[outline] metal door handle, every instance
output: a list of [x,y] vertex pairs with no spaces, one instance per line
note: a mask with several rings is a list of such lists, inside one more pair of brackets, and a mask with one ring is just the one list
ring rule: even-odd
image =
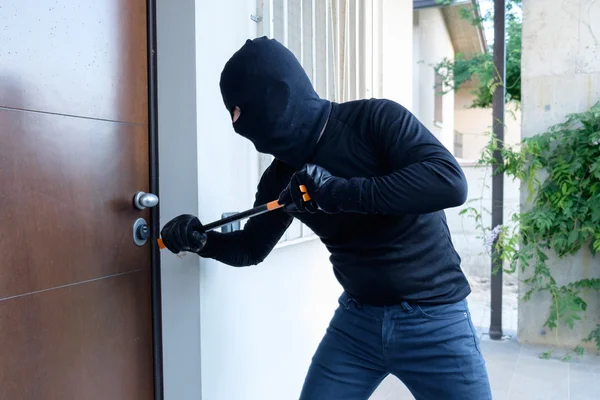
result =
[[140,191],[134,197],[134,204],[138,209],[142,210],[148,208],[154,207],[158,204],[159,200],[157,196],[151,193],[147,193]]

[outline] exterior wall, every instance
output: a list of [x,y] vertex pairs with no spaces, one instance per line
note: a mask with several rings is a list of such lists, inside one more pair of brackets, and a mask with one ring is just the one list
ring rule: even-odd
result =
[[[462,143],[463,150],[460,158],[471,161],[479,159],[484,148],[489,142],[490,134],[492,127],[492,109],[469,108],[475,96],[470,93],[470,89],[465,88],[455,93],[454,128],[456,134],[462,134],[463,138]],[[521,139],[521,111],[515,104],[508,104],[506,108],[505,121],[505,143],[508,145],[514,145],[519,143]]]
[[[333,276],[327,253],[319,241],[310,240],[302,243],[279,246],[261,266],[237,269],[189,254],[176,256],[164,251],[162,256],[165,399],[195,399],[289,399],[298,397],[309,363],[336,307],[341,288]],[[227,60],[246,40],[257,35],[257,25],[249,18],[257,9],[257,0],[237,0],[233,3],[185,0],[174,2],[158,0],[159,110],[161,185],[161,226],[180,213],[197,214],[203,222],[220,218],[221,213],[245,209],[252,204],[259,173],[256,153],[251,144],[233,132],[228,114],[222,104],[218,83],[221,70]],[[406,17],[409,28],[411,15],[408,0],[405,7],[387,6],[388,13],[403,13],[395,16],[387,15],[385,19],[397,23]],[[410,96],[410,89],[403,88],[409,78],[394,80],[388,78],[391,96]],[[383,58],[383,71],[408,70],[401,58]]]
[[[545,131],[549,126],[563,121],[567,113],[584,111],[600,99],[600,24],[600,2],[593,0],[571,0],[567,7],[562,0],[535,1],[523,0],[523,57],[522,62],[523,116],[522,131],[525,138]],[[520,301],[519,306],[519,341],[534,343],[557,344],[555,333],[544,331],[543,324],[547,316],[550,299],[546,294],[535,294],[530,301]],[[600,277],[600,258],[592,259],[586,248],[574,257],[551,261],[552,272],[559,284],[586,277]],[[597,293],[591,293],[584,298],[589,307],[585,319],[573,330],[561,327],[558,345],[572,347],[599,322],[600,308],[600,298]],[[526,287],[521,284],[520,292],[525,294]],[[527,195],[524,187],[523,199]]]
[[[195,27],[194,0],[157,0],[158,105],[159,113],[158,122],[159,126],[160,198],[161,226],[174,217],[183,213],[198,213],[197,129],[195,77],[196,73],[196,50],[194,41]],[[200,322],[199,303],[200,299],[199,262],[198,257],[177,257],[164,251],[161,259],[164,375],[165,399],[199,399],[201,395]]]
[[436,92],[434,71],[432,66],[446,58],[454,58],[454,51],[450,37],[445,23],[442,12],[438,7],[414,11],[413,30],[413,64],[414,68],[413,77],[413,112],[426,127],[431,130],[448,149],[453,152],[454,136],[454,91],[443,96],[443,125],[434,124],[434,107]]

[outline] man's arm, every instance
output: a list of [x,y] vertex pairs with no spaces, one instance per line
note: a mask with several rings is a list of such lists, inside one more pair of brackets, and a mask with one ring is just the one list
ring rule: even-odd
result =
[[[214,259],[228,265],[239,267],[256,265],[262,262],[271,252],[292,222],[292,217],[283,211],[279,209],[249,219],[242,230],[229,233],[222,233],[214,231],[208,232],[206,245],[198,254],[203,257]],[[276,199],[286,182],[281,166],[276,160],[265,172],[261,178],[255,198],[254,206],[260,205]]]
[[389,214],[424,214],[462,205],[466,201],[468,189],[467,181],[461,168],[453,156],[428,129],[423,126],[418,119],[402,106],[392,101],[381,101],[373,114],[372,126],[375,143],[392,173],[383,176],[370,178],[351,178],[348,185],[357,189],[357,211],[366,213]]
[[289,185],[279,196],[280,201],[287,203],[293,201],[297,209],[311,212],[312,208],[302,205],[303,194],[298,189],[299,185],[305,185],[315,207],[327,213],[336,213],[340,212],[374,214],[425,214],[461,205],[467,200],[467,183],[463,172],[456,160],[444,146],[406,109],[393,101],[379,101],[371,116],[368,126],[362,127],[371,135],[372,145],[389,172],[383,176],[343,178],[333,176],[320,166],[309,164],[293,175]]

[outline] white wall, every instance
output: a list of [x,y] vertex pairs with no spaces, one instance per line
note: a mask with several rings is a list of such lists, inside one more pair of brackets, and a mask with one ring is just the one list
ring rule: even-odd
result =
[[[161,226],[174,217],[183,213],[198,213],[198,202],[196,90],[195,84],[196,68],[195,25],[194,0],[157,0],[158,105],[159,113],[158,121],[159,141]],[[165,251],[162,256],[162,295],[164,382],[166,399],[200,399],[200,317],[198,310],[200,297],[199,264],[197,257],[177,257]]]
[[415,12],[413,27],[413,64],[414,68],[413,77],[413,109],[415,114],[423,124],[435,134],[438,138],[449,150],[453,152],[454,136],[454,91],[443,96],[443,126],[434,125],[435,81],[434,70],[432,66],[440,62],[445,58],[454,58],[454,51],[450,36],[446,27],[442,12],[439,8],[429,8]]

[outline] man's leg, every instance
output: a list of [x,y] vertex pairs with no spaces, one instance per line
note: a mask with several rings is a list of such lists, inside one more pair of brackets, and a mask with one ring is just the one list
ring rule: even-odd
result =
[[401,379],[417,400],[492,400],[491,392],[485,363],[479,348],[479,340],[472,323],[466,300],[454,304],[437,306],[410,305],[405,303],[398,307],[388,316],[387,330],[384,334],[386,338],[386,354],[391,373]]
[[383,314],[382,308],[378,316],[377,309],[360,306],[344,293],[340,298],[340,304],[313,358],[299,400],[367,400],[387,374],[384,369],[382,354],[382,338],[381,334]]

